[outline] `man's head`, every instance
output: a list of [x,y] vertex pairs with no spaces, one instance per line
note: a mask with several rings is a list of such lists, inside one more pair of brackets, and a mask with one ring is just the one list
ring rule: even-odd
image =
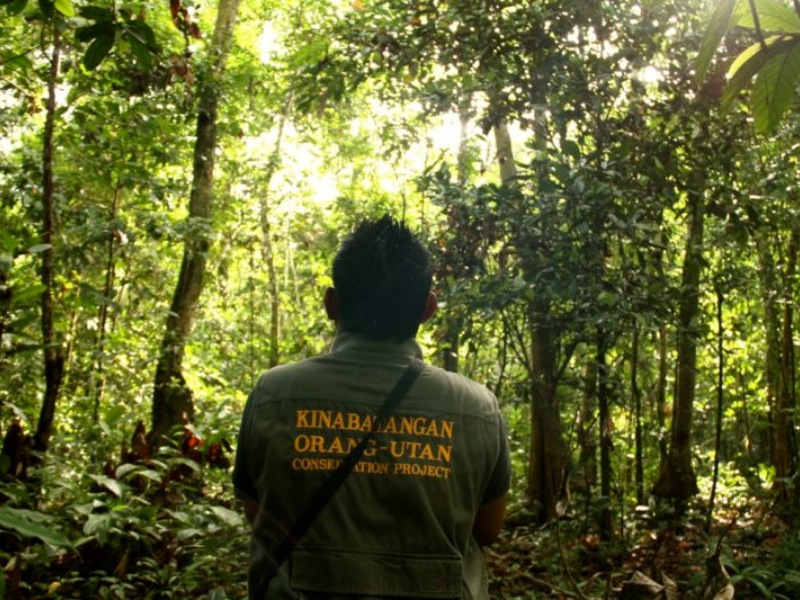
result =
[[389,339],[402,340],[414,337],[420,323],[428,319],[436,309],[435,297],[430,293],[432,274],[430,256],[425,248],[411,233],[407,227],[388,215],[376,220],[365,219],[342,244],[333,262],[333,278],[334,288],[327,291],[325,299],[329,317],[337,321],[340,330],[359,333],[374,339]]

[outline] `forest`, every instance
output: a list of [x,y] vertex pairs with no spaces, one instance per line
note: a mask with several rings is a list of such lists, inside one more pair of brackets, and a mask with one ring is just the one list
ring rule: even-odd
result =
[[439,312],[419,333],[428,362],[467,375],[495,392],[507,423],[513,471],[508,515],[499,541],[485,550],[492,598],[663,598],[667,599],[800,598],[800,524],[796,411],[798,258],[800,247],[799,135],[800,2],[794,0],[96,0],[0,0],[0,598],[246,598],[249,531],[229,480],[241,411],[257,376],[270,367],[326,352],[334,332],[321,306],[337,244],[362,218],[391,214],[406,222],[433,252]]

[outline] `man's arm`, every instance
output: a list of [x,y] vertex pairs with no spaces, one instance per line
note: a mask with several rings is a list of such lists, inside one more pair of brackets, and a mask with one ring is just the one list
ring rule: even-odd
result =
[[247,499],[243,498],[242,503],[245,516],[247,520],[252,525],[259,509],[259,505],[257,501],[251,499]]
[[486,502],[480,505],[474,521],[472,532],[473,536],[481,547],[492,544],[498,538],[504,520],[507,497],[507,492],[494,499]]

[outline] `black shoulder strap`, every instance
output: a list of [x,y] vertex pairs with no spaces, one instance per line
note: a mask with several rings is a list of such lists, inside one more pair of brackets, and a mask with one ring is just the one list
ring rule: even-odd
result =
[[[389,416],[405,396],[416,379],[424,369],[424,363],[420,360],[415,358],[387,397],[377,414],[378,427],[374,426],[347,456],[319,489],[287,533],[273,555],[273,576],[279,567],[287,558],[297,543],[303,536],[361,458],[367,446],[375,437],[376,432],[380,430]],[[272,577],[268,576],[264,582],[267,586]],[[262,598],[263,594],[256,597]]]

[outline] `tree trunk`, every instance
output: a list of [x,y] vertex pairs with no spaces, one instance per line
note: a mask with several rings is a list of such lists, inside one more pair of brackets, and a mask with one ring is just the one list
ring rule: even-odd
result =
[[182,363],[186,344],[193,322],[193,317],[203,286],[207,254],[210,247],[210,235],[213,207],[214,160],[217,143],[217,113],[222,75],[226,59],[232,42],[233,30],[240,0],[220,0],[214,33],[210,45],[213,65],[208,74],[201,80],[193,164],[193,178],[187,222],[187,231],[180,273],[167,320],[155,377],[151,430],[148,435],[148,445],[156,447],[173,427],[193,417],[193,403],[191,391],[186,384],[182,371]]
[[594,488],[598,480],[598,473],[597,452],[598,444],[596,431],[597,425],[597,397],[598,365],[596,360],[589,360],[585,366],[584,387],[580,418],[578,424],[578,441],[580,448],[579,458],[582,476],[577,482],[575,489],[585,494],[588,510]]
[[[787,249],[786,262],[783,273],[783,281],[778,280],[778,269],[772,256],[772,250],[765,241],[759,241],[760,272],[764,301],[764,315],[767,347],[766,356],[766,376],[771,418],[770,438],[771,460],[775,468],[775,481],[773,487],[778,502],[785,508],[789,506],[792,496],[789,482],[796,472],[796,442],[794,432],[794,359],[792,338],[793,332],[793,305],[794,281],[798,248],[798,226],[792,228]],[[784,305],[780,311],[779,301]]]
[[668,350],[667,329],[666,325],[661,325],[658,330],[658,379],[656,387],[656,406],[657,420],[659,428],[658,443],[660,464],[665,464],[668,459],[668,449],[667,416],[669,409],[666,399],[667,381],[667,362]]
[[794,417],[796,408],[795,385],[795,371],[793,317],[793,310],[795,290],[795,281],[798,250],[800,243],[800,225],[795,222],[790,233],[790,238],[788,243],[783,285],[783,315],[781,349],[781,380],[780,399],[778,409],[783,413],[785,420],[781,429],[776,429],[776,435],[785,437],[786,456],[784,466],[784,475],[787,481],[793,481],[797,473],[797,444],[795,432],[795,421]]
[[277,135],[266,175],[265,188],[261,195],[260,210],[260,219],[262,239],[261,251],[263,261],[267,268],[268,285],[271,301],[271,314],[269,339],[270,343],[268,367],[272,368],[280,363],[280,295],[274,257],[274,250],[270,220],[269,201],[271,194],[271,182],[280,160],[284,129],[291,104],[291,95],[288,95],[284,102],[280,117]]
[[644,452],[642,434],[642,396],[638,381],[639,345],[639,340],[640,336],[638,323],[634,319],[633,324],[633,335],[631,355],[631,392],[634,404],[634,417],[635,473],[636,495],[637,504],[641,505],[645,504],[644,480]]
[[[555,359],[557,352],[557,333],[549,323],[549,303],[534,298],[529,301],[529,306],[532,347],[530,371],[531,383],[531,440],[527,484],[528,500],[537,507],[539,521],[544,522],[556,518],[559,498],[568,496],[567,465],[567,449],[564,441],[557,391],[558,369]],[[512,188],[517,186],[517,173],[511,140],[506,121],[500,117],[493,128],[497,150],[497,157],[502,183]],[[547,123],[544,115],[538,110],[535,122],[535,144],[544,152],[547,142]],[[514,242],[519,250],[531,242],[526,231],[517,231]],[[538,265],[523,263],[522,267],[526,280],[532,281]],[[540,173],[540,180],[546,179],[546,173]]]
[[538,510],[538,519],[542,523],[557,517],[557,506],[560,496],[566,491],[566,465],[567,451],[560,418],[556,375],[557,371],[554,359],[556,355],[555,334],[549,327],[540,324],[534,328],[533,335],[531,386],[532,394],[531,428],[532,436],[529,460],[527,491],[528,499],[535,504]]
[[[459,372],[459,356],[461,333],[463,321],[459,312],[450,310],[442,319],[442,325],[436,336],[441,340],[441,355],[442,367],[449,372]],[[467,95],[462,100],[459,107],[459,146],[457,158],[457,181],[460,188],[465,190],[469,177],[469,144],[468,127],[471,117],[471,96]],[[457,233],[461,231],[457,223],[452,221],[451,225]],[[468,277],[470,273],[462,273]]]
[[116,275],[116,257],[117,235],[116,219],[118,214],[122,187],[121,178],[118,178],[114,192],[109,220],[105,279],[103,291],[103,300],[99,308],[98,321],[98,328],[95,346],[95,356],[89,376],[90,396],[94,398],[93,422],[97,423],[99,419],[99,411],[103,399],[106,381],[105,370],[105,355],[106,335],[109,307],[111,303],[114,283]]
[[601,540],[608,541],[613,537],[613,529],[611,505],[611,482],[612,478],[611,455],[613,447],[613,423],[611,418],[608,385],[607,347],[608,341],[607,336],[604,331],[598,330],[597,337],[598,412],[600,429],[600,457],[601,503],[599,518],[599,531]]
[[695,395],[697,359],[696,323],[701,316],[699,309],[699,293],[703,262],[703,241],[704,209],[702,176],[698,176],[687,193],[688,231],[687,247],[683,267],[682,284],[679,305],[679,320],[676,387],[672,415],[670,443],[666,461],[662,461],[659,478],[653,491],[658,495],[672,500],[679,509],[683,507],[686,501],[699,492],[692,464],[692,425]]
[[64,372],[65,356],[54,331],[53,298],[54,274],[53,275],[55,217],[53,167],[53,145],[56,105],[56,85],[59,73],[61,45],[61,37],[58,27],[53,25],[53,44],[48,81],[48,96],[46,102],[46,117],[43,144],[43,185],[42,206],[43,210],[42,243],[50,246],[42,252],[40,277],[43,288],[41,299],[41,324],[44,352],[45,393],[33,442],[33,449],[44,454],[48,450],[58,397]]
[[717,382],[717,398],[715,432],[715,449],[713,466],[712,485],[709,499],[706,526],[706,532],[709,532],[713,521],[714,507],[719,474],[719,469],[722,438],[723,405],[724,397],[724,375],[725,371],[724,352],[723,311],[724,294],[721,288],[717,287],[716,293],[717,301],[717,331],[718,335],[717,346],[718,363]]

